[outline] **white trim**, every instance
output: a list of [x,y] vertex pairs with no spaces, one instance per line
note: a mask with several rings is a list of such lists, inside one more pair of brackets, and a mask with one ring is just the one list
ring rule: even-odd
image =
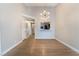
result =
[[30,20],[35,21],[36,18],[35,17],[24,14],[21,15],[27,19],[32,19]]
[[66,43],[60,40],[56,39],[56,40],[65,45],[74,51],[78,53],[79,53],[79,50]]
[[1,47],[0,49],[0,56],[1,54]]
[[1,54],[1,31],[0,33],[0,56]]
[[26,36],[28,37],[24,38],[27,39],[32,35],[30,34]]
[[20,40],[20,41],[8,49],[2,53],[0,54],[3,55],[7,53],[7,52],[14,48],[22,42],[24,40]]
[[43,37],[35,37],[35,39],[57,39],[54,37],[47,37],[49,38],[45,37],[47,38]]
[[56,38],[35,38],[36,39],[46,39],[44,40],[48,39],[50,40],[53,39],[52,40]]
[[[5,54],[9,51],[14,48],[21,43],[21,42],[25,39],[21,40],[17,43],[8,49],[2,53],[0,55],[4,55]],[[25,38],[27,38],[31,35],[29,35]]]

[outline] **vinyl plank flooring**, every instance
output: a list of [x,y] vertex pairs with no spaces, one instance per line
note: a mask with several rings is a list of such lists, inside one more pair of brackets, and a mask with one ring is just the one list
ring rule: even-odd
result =
[[47,40],[43,39],[34,39],[34,37],[33,36],[29,37],[28,39],[26,39],[20,44],[4,55],[5,56],[79,56],[79,54],[71,50],[71,49],[57,41],[58,40],[52,39],[45,39]]

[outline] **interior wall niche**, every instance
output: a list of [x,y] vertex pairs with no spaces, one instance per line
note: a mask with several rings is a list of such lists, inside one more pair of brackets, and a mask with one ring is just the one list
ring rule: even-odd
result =
[[41,22],[40,27],[41,30],[50,30],[50,22]]

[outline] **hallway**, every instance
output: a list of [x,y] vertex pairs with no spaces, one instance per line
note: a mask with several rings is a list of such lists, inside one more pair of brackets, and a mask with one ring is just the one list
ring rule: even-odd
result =
[[47,40],[49,39],[43,40],[45,39],[41,40],[43,39],[37,39],[37,40],[32,37],[34,36],[29,37],[31,38],[26,39],[19,45],[10,51],[6,54],[4,55],[7,56],[76,56],[74,55],[79,56],[79,54],[73,51],[69,48],[65,46],[56,40],[54,39]]
[[[0,55],[3,56],[79,56],[79,4],[73,4],[75,3],[71,4],[70,3],[68,4],[63,3],[65,4],[60,3],[62,4],[54,3],[45,3],[47,4],[42,3],[34,4],[36,3],[29,4],[31,3],[25,3],[21,4],[17,3],[16,4],[12,3],[11,4],[7,3],[9,4],[0,4],[0,35]],[[77,52],[74,52],[75,51]]]

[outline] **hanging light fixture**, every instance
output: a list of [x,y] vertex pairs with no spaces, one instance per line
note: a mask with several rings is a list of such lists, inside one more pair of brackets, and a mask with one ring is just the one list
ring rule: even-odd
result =
[[49,12],[45,10],[43,10],[40,14],[41,19],[40,17],[41,21],[40,25],[42,26],[40,26],[41,30],[50,30],[50,21],[49,20],[50,16],[50,12]]
[[42,22],[43,20],[45,22],[46,21],[50,21],[48,20],[50,16],[49,17],[50,14],[51,13],[45,10],[43,10],[40,14],[41,18],[40,16]]

